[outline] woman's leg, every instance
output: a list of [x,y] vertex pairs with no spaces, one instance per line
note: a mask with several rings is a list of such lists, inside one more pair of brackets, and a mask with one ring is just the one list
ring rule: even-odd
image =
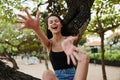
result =
[[42,76],[42,80],[58,80],[53,71],[49,70],[45,70],[47,71],[44,71]]
[[74,80],[86,80],[87,78],[88,68],[89,64],[89,60],[90,60],[87,54],[86,53],[82,53],[79,58],[77,67],[75,77],[74,75]]

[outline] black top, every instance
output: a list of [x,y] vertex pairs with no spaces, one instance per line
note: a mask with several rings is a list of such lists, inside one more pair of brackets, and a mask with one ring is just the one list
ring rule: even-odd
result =
[[67,63],[67,57],[64,51],[60,52],[54,52],[51,50],[49,55],[50,59],[51,62],[54,70],[65,69],[73,67],[73,64],[71,60],[69,66]]

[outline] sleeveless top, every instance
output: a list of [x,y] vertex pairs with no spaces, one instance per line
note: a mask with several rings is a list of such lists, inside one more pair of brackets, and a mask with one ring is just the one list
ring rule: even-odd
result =
[[64,51],[58,52],[53,52],[51,48],[50,52],[49,57],[54,70],[57,70],[70,68],[74,67],[74,66],[72,62],[71,60],[69,66],[67,63],[67,57]]

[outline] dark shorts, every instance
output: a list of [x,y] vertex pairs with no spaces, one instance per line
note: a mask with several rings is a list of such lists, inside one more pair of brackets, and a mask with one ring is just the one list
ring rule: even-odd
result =
[[59,80],[73,80],[74,78],[75,72],[75,68],[73,67],[74,68],[63,69],[59,70],[55,70],[55,74],[58,79]]

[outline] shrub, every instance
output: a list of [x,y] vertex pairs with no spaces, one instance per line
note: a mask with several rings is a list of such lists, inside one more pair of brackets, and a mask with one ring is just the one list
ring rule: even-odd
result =
[[[120,61],[120,54],[118,53],[111,53],[113,54],[106,52],[104,55],[104,59],[108,61]],[[92,54],[94,53],[89,53],[90,59],[102,60],[101,59],[101,53],[96,53]]]

